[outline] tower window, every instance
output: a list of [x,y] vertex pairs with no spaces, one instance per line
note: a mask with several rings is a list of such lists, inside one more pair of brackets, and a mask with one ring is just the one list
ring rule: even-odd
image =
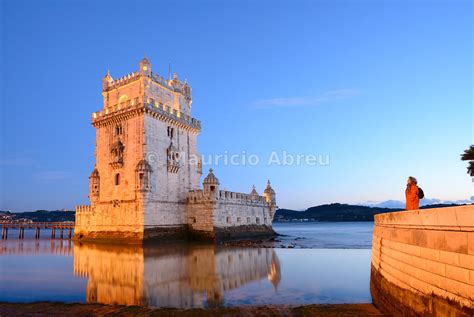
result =
[[116,125],[115,130],[115,135],[121,135],[123,132],[122,125],[118,124],[120,125]]
[[117,187],[120,183],[120,175],[118,172],[115,176],[115,184]]
[[169,126],[168,125],[167,132],[168,137],[172,139],[174,135],[174,128]]

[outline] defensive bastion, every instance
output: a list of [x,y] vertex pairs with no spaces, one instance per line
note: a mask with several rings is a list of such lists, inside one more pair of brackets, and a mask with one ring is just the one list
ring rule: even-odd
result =
[[376,215],[372,245],[371,274],[371,292],[374,304],[383,312],[396,316],[474,316],[474,205],[399,212]]

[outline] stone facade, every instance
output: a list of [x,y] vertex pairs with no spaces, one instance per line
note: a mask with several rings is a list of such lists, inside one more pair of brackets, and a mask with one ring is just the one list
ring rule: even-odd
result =
[[473,316],[474,312],[474,205],[391,213],[376,215],[372,244],[372,255],[371,292],[374,304],[383,312],[393,316]]
[[[186,237],[189,233],[207,238],[244,236],[273,233],[271,226],[276,207],[275,194],[269,183],[262,197],[254,191],[250,194],[236,193],[219,190],[217,179],[211,171],[204,182],[204,188],[200,189],[200,178],[202,174],[202,162],[197,149],[197,138],[202,124],[190,116],[192,103],[191,87],[185,82],[180,81],[175,73],[169,81],[151,72],[152,64],[145,58],[140,62],[139,70],[115,80],[107,73],[103,80],[103,109],[92,114],[92,124],[96,130],[95,166],[90,176],[90,206],[77,206],[76,211],[75,239],[87,240],[134,241],[138,242],[150,238]],[[211,177],[217,182],[212,184]]]

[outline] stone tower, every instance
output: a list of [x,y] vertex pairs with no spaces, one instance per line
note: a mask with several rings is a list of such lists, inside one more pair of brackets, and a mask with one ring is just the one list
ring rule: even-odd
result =
[[172,78],[166,79],[152,72],[152,66],[146,57],[139,62],[139,70],[114,80],[108,71],[102,79],[103,109],[92,114],[92,125],[96,130],[95,167],[90,177],[90,206],[79,206],[77,210],[76,223],[76,237],[84,239],[112,239],[141,240],[149,237],[182,233],[187,221],[185,206],[188,192],[200,187],[201,166],[197,149],[196,138],[200,131],[200,122],[190,116],[192,101],[191,89],[187,83],[179,80],[175,73]]
[[95,165],[89,179],[90,183],[89,190],[90,205],[76,207],[75,239],[138,242],[151,238],[175,237],[185,235],[213,239],[273,235],[272,222],[277,208],[275,192],[268,182],[262,197],[258,193],[255,186],[250,194],[227,191],[219,188],[219,181],[211,169],[200,187],[202,163],[198,153],[196,140],[201,128],[200,122],[191,117],[192,93],[188,84],[179,80],[176,74],[166,79],[152,72],[152,65],[146,57],[139,62],[139,70],[114,80],[108,71],[102,79],[103,109],[92,114],[92,125],[96,130]]

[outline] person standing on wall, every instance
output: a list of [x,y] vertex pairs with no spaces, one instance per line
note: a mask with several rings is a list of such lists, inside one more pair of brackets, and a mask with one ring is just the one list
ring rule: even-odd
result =
[[424,196],[423,190],[417,186],[417,181],[415,177],[410,176],[407,181],[407,187],[405,192],[406,196],[406,210],[415,210],[419,209],[419,202]]

